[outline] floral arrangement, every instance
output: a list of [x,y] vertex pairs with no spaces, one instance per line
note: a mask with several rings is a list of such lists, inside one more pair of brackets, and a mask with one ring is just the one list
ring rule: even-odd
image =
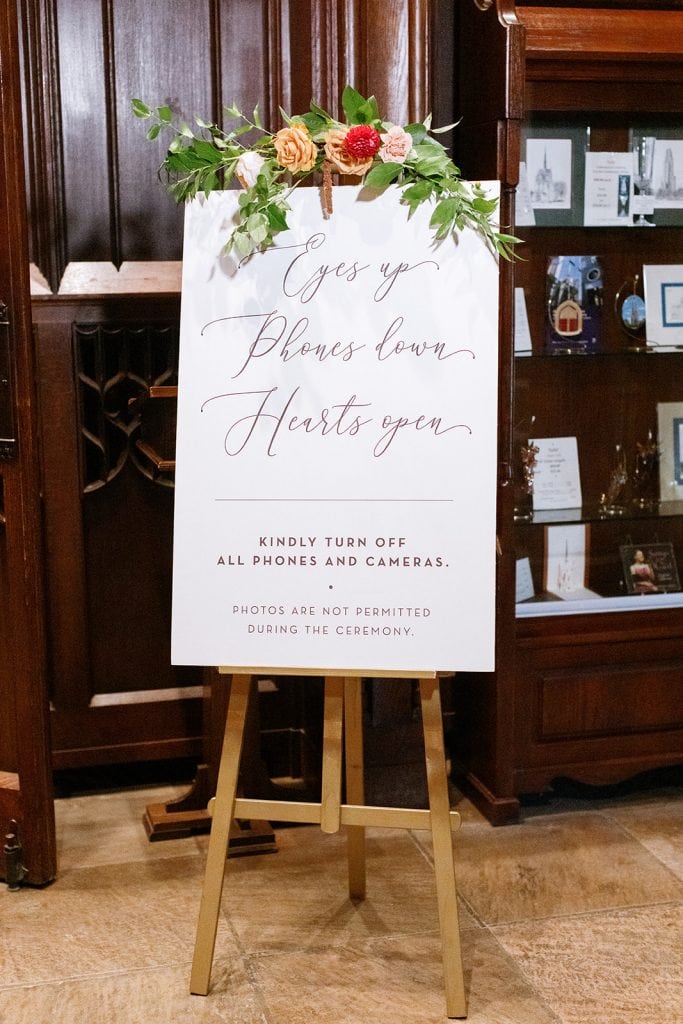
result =
[[[495,252],[510,260],[516,239],[499,231],[493,219],[498,205],[478,183],[463,183],[460,173],[442,145],[433,136],[455,127],[431,128],[431,116],[420,123],[398,126],[381,119],[375,97],[365,98],[347,84],[341,99],[346,121],[341,123],[313,102],[306,114],[290,116],[281,111],[285,125],[274,134],[263,128],[257,106],[250,119],[233,105],[225,112],[239,124],[228,132],[197,117],[198,134],[185,122],[176,123],[168,105],[152,109],[139,98],[132,101],[133,114],[142,119],[153,119],[146,138],[154,141],[165,129],[174,134],[161,168],[167,175],[169,190],[178,203],[237,182],[243,187],[239,199],[239,222],[226,245],[242,257],[272,244],[276,234],[286,230],[290,191],[315,173],[322,174],[323,213],[328,216],[332,209],[332,174],[360,177],[368,188],[382,190],[393,183],[401,189],[401,200],[412,214],[425,201],[434,205],[430,225],[438,241],[469,226],[480,232]],[[246,134],[255,132],[258,136],[248,145],[243,141]]]

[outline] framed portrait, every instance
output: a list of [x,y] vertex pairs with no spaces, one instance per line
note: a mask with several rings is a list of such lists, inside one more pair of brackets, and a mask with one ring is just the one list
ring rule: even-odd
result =
[[660,496],[661,501],[683,500],[683,402],[657,403],[659,460]]
[[578,225],[583,224],[584,204],[584,167],[589,135],[588,126],[563,126],[535,122],[522,128],[521,160],[525,164],[526,192],[537,226]]
[[645,595],[680,591],[680,582],[672,543],[654,543],[632,544],[620,546],[620,551],[627,594],[632,595]]
[[646,329],[647,345],[656,349],[671,350],[683,348],[683,264],[645,265],[643,269],[646,316]]

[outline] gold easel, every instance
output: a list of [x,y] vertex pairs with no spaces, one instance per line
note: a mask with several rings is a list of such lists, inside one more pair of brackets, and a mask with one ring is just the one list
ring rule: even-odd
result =
[[[466,1017],[467,1011],[461,958],[452,834],[460,825],[460,814],[450,810],[444,746],[438,673],[364,673],[364,676],[419,679],[429,800],[429,810],[364,806],[361,678],[341,670],[296,670],[296,675],[325,676],[322,781],[321,803],[289,802],[236,798],[240,757],[252,675],[292,675],[293,669],[222,668],[218,671],[233,675],[215,798],[212,802],[212,825],[195,944],[190,987],[192,994],[206,995],[209,989],[231,821],[236,818],[319,824],[324,833],[337,833],[341,824],[348,827],[349,895],[357,900],[365,897],[365,826],[431,829],[441,938],[447,1017]],[[343,752],[345,756],[346,803],[341,804]]]

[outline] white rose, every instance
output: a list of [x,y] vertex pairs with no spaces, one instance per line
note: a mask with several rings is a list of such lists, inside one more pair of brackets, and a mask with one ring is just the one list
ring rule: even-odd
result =
[[258,153],[254,151],[245,151],[240,157],[236,165],[235,174],[243,188],[250,188],[255,185],[260,171],[265,161],[263,157]]

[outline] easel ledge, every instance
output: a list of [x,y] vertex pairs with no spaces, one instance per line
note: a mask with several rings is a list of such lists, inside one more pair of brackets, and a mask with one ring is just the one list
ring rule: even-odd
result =
[[360,671],[356,669],[303,668],[249,667],[232,667],[220,666],[217,670],[222,674],[258,676],[285,676],[308,677],[379,678],[404,679],[414,680],[423,679],[445,678],[453,676],[454,672],[386,670],[376,670]]

